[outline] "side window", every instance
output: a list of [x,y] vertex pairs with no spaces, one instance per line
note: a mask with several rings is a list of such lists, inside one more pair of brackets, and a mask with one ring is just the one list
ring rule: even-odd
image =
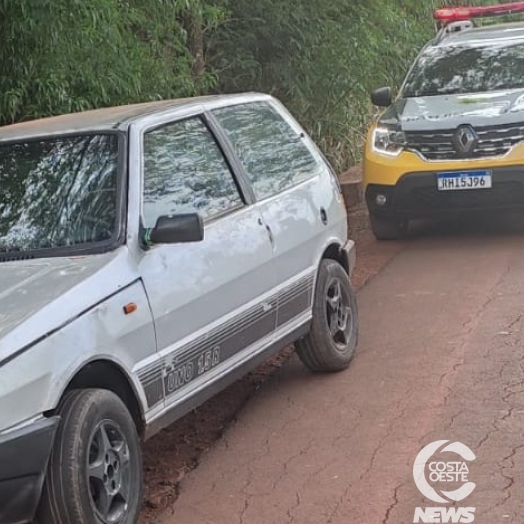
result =
[[246,170],[257,199],[262,199],[273,195],[296,184],[315,176],[322,168],[322,164],[313,156],[300,135],[298,135],[271,104],[264,102],[257,102],[218,109],[213,112],[227,133]]
[[144,140],[144,186],[143,209],[145,227],[153,227],[159,216],[183,213],[198,212],[204,219],[208,219],[240,206],[243,204],[228,164],[210,131],[198,117],[169,124],[146,134]]

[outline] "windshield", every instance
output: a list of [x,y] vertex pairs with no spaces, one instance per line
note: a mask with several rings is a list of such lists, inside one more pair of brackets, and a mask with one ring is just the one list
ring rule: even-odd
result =
[[0,145],[0,253],[78,246],[112,239],[117,220],[118,135],[114,134],[90,134]]
[[505,89],[524,88],[524,44],[520,43],[516,45],[467,47],[462,46],[452,47],[438,47],[429,49],[421,55],[408,77],[403,92],[403,97],[416,97],[449,94],[462,94]]

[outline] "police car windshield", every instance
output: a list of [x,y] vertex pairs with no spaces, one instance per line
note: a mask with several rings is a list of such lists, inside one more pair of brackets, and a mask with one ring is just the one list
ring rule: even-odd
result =
[[524,88],[524,43],[520,42],[518,44],[508,45],[456,46],[447,46],[428,48],[419,58],[407,78],[403,92],[403,97],[414,97],[485,92],[496,90]]

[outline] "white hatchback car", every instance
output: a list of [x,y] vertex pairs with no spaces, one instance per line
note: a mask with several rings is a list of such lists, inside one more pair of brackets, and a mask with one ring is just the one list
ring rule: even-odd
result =
[[266,95],[252,94],[159,102],[97,110],[0,128],[0,471],[0,523],[26,523],[36,517],[41,524],[131,524],[137,521],[142,492],[141,442],[191,410],[286,345],[296,341],[299,356],[312,371],[336,371],[348,367],[358,340],[358,313],[350,278],[355,258],[353,242],[347,239],[346,211],[337,178],[311,140],[278,101]]

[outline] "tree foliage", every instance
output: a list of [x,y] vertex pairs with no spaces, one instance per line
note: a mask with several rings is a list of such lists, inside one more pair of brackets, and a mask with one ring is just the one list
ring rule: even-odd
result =
[[[432,9],[443,4],[441,0],[286,0],[57,0],[0,0],[0,66],[0,121],[5,124],[42,116],[155,99],[191,96],[213,92],[262,91],[274,94],[288,106],[313,135],[340,171],[358,159],[363,135],[370,110],[368,94],[371,89],[385,85],[398,86],[418,49],[433,33]],[[490,0],[478,0],[473,4],[490,3]]]
[[[213,65],[218,72],[219,90],[228,92],[254,89],[271,93],[282,99],[313,135],[339,171],[356,162],[360,156],[363,137],[370,114],[369,91],[387,85],[398,88],[411,63],[423,44],[435,33],[432,11],[446,3],[441,0],[329,0],[292,0],[285,2],[278,0],[236,0],[228,6],[230,15],[226,23],[219,27],[211,46]],[[467,2],[471,4],[493,3],[493,0]]]
[[[192,73],[193,59],[187,44],[187,32],[183,24],[185,13],[191,12],[193,1],[185,3],[175,0],[42,0],[36,2],[31,0],[0,0],[0,34],[2,41],[0,48],[0,61],[2,73],[0,77],[0,114],[4,124],[40,116],[161,98],[190,96],[210,89],[214,83],[214,76],[210,70],[197,76]],[[206,23],[212,24],[212,14]]]

